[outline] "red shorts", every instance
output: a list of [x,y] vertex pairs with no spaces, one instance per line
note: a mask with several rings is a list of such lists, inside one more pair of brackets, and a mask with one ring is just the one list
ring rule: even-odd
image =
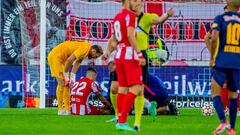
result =
[[76,103],[71,103],[71,114],[74,115],[100,115],[101,113],[101,112],[100,108],[94,106],[83,104],[82,104],[75,102]]
[[118,49],[118,51],[115,57],[116,71],[118,79],[119,86],[122,87],[128,87],[137,84],[142,84],[142,69],[140,65],[138,60],[137,55],[134,51],[132,47],[123,47],[125,48]]

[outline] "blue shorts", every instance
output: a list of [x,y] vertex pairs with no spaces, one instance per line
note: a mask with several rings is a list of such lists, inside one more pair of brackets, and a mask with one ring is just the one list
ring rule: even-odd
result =
[[222,88],[226,80],[227,82],[227,87],[230,91],[235,92],[240,89],[240,71],[239,69],[235,69],[223,68],[214,67],[213,69],[212,67],[212,77]]

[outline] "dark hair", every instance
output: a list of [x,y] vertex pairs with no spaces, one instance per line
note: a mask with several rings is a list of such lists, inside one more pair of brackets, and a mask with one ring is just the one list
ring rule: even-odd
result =
[[108,64],[108,66],[116,64],[113,62],[115,61],[110,61]]
[[97,74],[97,71],[93,68],[91,67],[87,69],[87,71],[91,71]]
[[93,45],[92,48],[96,50],[96,52],[101,54],[102,55],[103,53],[103,49],[98,45]]
[[228,7],[226,4],[224,7],[224,9],[225,11]]
[[125,3],[125,0],[122,0],[122,3]]

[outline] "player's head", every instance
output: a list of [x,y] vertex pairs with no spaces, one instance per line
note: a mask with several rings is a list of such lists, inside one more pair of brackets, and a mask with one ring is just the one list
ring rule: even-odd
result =
[[227,12],[228,10],[228,6],[226,4],[224,7],[224,12]]
[[91,48],[88,58],[91,59],[91,58],[95,59],[99,57],[103,54],[103,51],[101,47],[97,45],[93,45]]
[[124,8],[130,9],[130,10],[135,12],[136,8],[136,6],[137,2],[136,4],[137,0],[122,0],[122,4],[126,7]]
[[88,68],[87,70],[86,77],[87,77],[92,80],[95,81],[97,77],[97,71],[93,68]]
[[108,64],[108,70],[111,72],[113,72],[117,69],[116,68],[114,61],[110,61]]
[[143,4],[143,0],[137,0],[136,10],[136,14],[139,15],[140,15],[140,14],[142,10]]
[[228,11],[236,11],[237,12],[239,10],[240,6],[240,0],[227,0]]

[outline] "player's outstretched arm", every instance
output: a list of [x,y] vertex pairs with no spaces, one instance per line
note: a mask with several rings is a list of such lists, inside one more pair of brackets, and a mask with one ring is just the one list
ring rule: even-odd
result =
[[165,22],[168,18],[173,16],[175,12],[175,9],[174,8],[170,8],[167,12],[168,13],[166,13],[161,16],[156,17],[153,19],[153,23],[154,25],[159,24],[161,24]]

